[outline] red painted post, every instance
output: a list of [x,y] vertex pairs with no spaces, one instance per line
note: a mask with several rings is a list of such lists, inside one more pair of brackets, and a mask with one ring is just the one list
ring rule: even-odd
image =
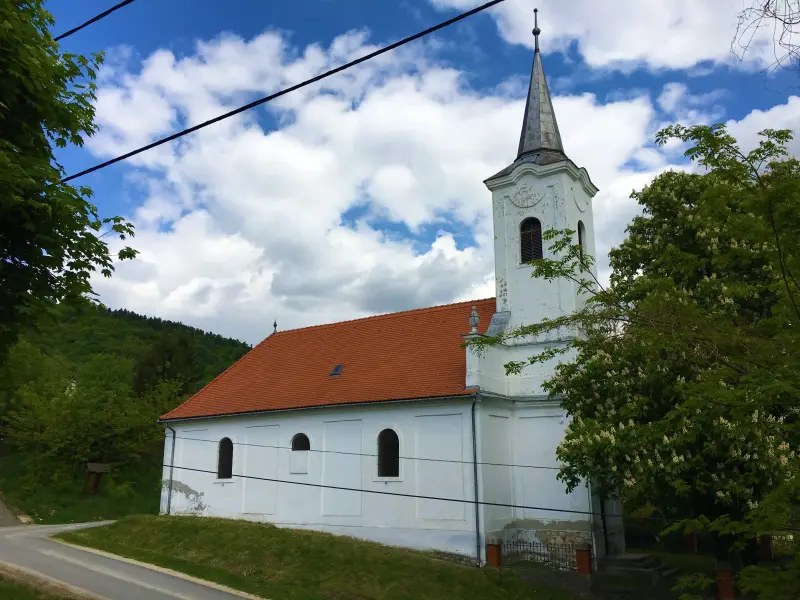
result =
[[716,568],[716,577],[717,597],[721,600],[733,600],[735,597],[735,587],[732,573],[730,565],[723,563],[719,563]]
[[498,567],[498,568],[502,566],[502,546],[498,543],[486,543],[486,554],[487,564],[494,567]]
[[592,572],[591,547],[585,547],[576,549],[576,559],[577,573],[585,575],[590,575]]

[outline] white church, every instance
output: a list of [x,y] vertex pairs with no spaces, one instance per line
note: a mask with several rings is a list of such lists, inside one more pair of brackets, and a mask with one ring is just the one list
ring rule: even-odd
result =
[[552,256],[541,234],[548,229],[572,229],[588,253],[594,255],[592,200],[597,191],[586,170],[575,165],[565,154],[539,52],[539,27],[517,156],[512,164],[484,181],[492,194],[496,297],[273,333],[182,405],[160,418],[166,428],[161,513],[237,518],[332,532],[387,544],[462,554],[484,562],[487,541],[520,538],[544,543],[591,543],[599,557],[606,552],[598,501],[585,486],[567,494],[558,474],[556,452],[569,418],[558,402],[549,400],[542,387],[557,362],[528,368],[518,375],[505,375],[504,363],[529,357],[546,347],[565,343],[567,338],[519,339],[477,353],[461,346],[470,336],[489,335],[574,311],[583,302],[573,281],[546,282],[531,278],[530,260]]

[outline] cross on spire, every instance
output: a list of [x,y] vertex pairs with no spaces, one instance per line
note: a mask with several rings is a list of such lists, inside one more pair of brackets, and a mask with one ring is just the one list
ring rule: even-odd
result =
[[538,8],[534,8],[534,17],[535,21],[534,28],[532,32],[535,38],[535,52],[539,52],[539,36],[541,32],[540,28],[538,26]]

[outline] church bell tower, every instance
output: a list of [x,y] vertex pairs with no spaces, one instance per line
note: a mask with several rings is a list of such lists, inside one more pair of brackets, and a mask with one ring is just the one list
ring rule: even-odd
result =
[[539,44],[540,32],[537,15],[534,29],[535,47],[531,75],[517,155],[513,163],[483,182],[492,193],[497,314],[504,314],[504,329],[539,323],[544,318],[553,318],[573,312],[583,304],[575,282],[567,280],[549,282],[531,277],[530,261],[540,258],[555,258],[542,234],[549,229],[570,229],[575,231],[575,237],[589,255],[595,256],[594,232],[591,200],[598,190],[591,180],[586,169],[577,167],[565,153],[543,68]]

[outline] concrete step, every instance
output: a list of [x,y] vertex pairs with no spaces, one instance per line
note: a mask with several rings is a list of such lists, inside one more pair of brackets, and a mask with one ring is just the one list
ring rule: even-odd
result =
[[646,569],[657,568],[661,564],[659,560],[648,554],[642,554],[624,553],[626,554],[610,555],[598,560],[600,569],[607,568],[638,569]]

